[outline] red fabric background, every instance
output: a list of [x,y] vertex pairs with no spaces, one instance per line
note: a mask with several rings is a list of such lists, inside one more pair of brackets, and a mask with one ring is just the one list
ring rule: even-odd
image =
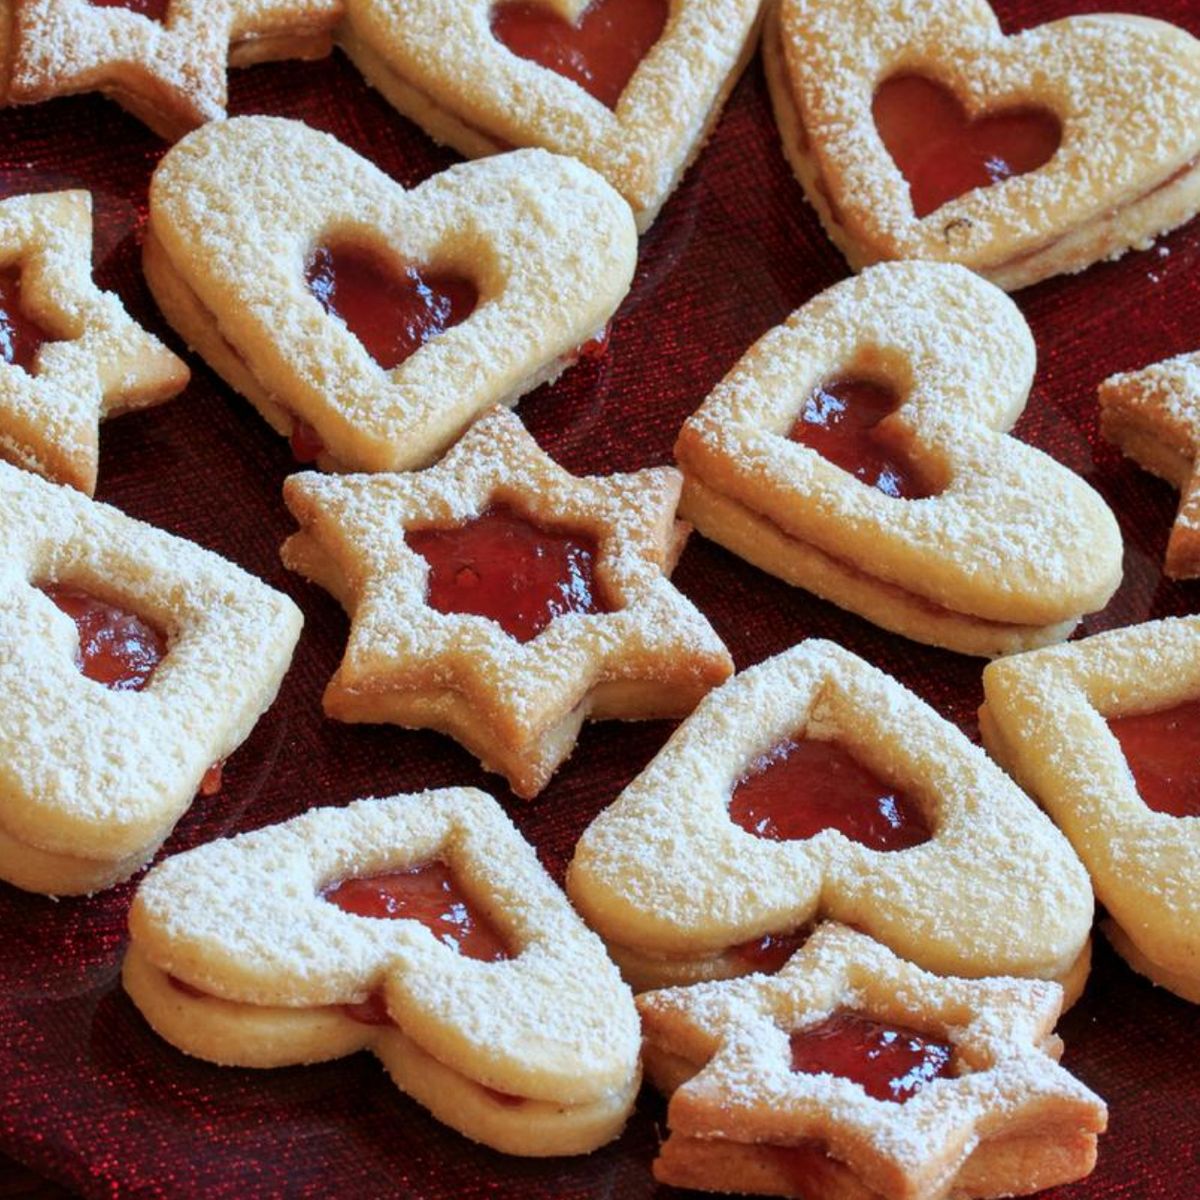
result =
[[[661,1102],[647,1095],[618,1143],[584,1159],[538,1162],[502,1157],[450,1133],[395,1090],[372,1057],[260,1074],[189,1061],[151,1034],[117,984],[131,883],[94,898],[54,902],[0,885],[0,1149],[88,1196],[389,1195],[411,1197],[647,1197],[656,1192],[648,1171],[664,1116]],[[670,727],[603,725],[587,729],[574,756],[536,803],[519,803],[452,742],[438,735],[332,723],[321,718],[319,696],[341,653],[347,623],[333,601],[283,570],[276,551],[290,529],[279,487],[293,466],[284,442],[193,358],[194,383],[172,404],[114,421],[103,429],[99,497],[222,553],[293,595],[308,624],[279,701],[228,765],[221,795],[197,801],[167,845],[168,852],[359,796],[454,784],[477,785],[498,794],[559,879],[578,834],[656,752]],[[667,462],[677,428],[755,338],[847,271],[793,182],[778,146],[757,61],[738,88],[710,144],[643,243],[637,282],[615,321],[610,352],[522,402],[518,411],[541,443],[570,470],[601,472]],[[1200,226],[1190,225],[1150,251],[1018,294],[1038,341],[1041,370],[1019,433],[1086,477],[1119,512],[1127,544],[1126,581],[1107,611],[1085,622],[1087,632],[1196,609],[1197,588],[1164,582],[1159,567],[1176,500],[1170,489],[1132,467],[1096,437],[1095,385],[1109,373],[1200,346]],[[1077,1200],[1197,1196],[1200,1095],[1196,1064],[1197,1010],[1137,979],[1102,946],[1084,1001],[1063,1021],[1068,1065],[1110,1101],[1111,1124],[1094,1177],[1057,1194]],[[143,321],[175,343],[148,295],[137,264],[147,180],[164,147],[111,103],[84,97],[0,114],[0,186],[4,194],[69,186],[89,187],[96,198],[96,274]],[[808,636],[831,636],[896,675],[973,734],[981,663],[899,640],[754,570],[695,537],[676,574],[745,667]],[[341,56],[323,62],[254,68],[232,75],[233,111],[295,116],[332,132],[409,185],[453,161],[367,88]],[[1063,0],[1012,0],[1000,10],[1010,31],[1093,6]],[[1200,11],[1192,0],[1151,0],[1126,6],[1200,30]]]

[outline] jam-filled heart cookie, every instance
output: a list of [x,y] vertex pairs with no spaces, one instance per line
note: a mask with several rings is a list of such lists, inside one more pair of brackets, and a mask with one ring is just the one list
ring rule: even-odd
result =
[[1106,380],[1099,388],[1101,433],[1142,467],[1163,478],[1180,490],[1181,496],[1177,518],[1168,538],[1164,571],[1171,578],[1182,579],[1200,577],[1200,476],[1197,463],[1200,458],[1200,352],[1167,359],[1138,371],[1115,375]]
[[582,835],[568,873],[567,890],[587,922],[600,933],[636,990],[778,967],[818,916],[855,925],[915,963],[941,974],[1030,976],[1061,981],[1073,1000],[1086,980],[1093,904],[1086,873],[1060,832],[976,746],[902,685],[831,642],[812,640],[749,669],[706,697],[647,768]]
[[1097,897],[1109,914],[1101,928],[1135,970],[1193,1002],[1200,1003],[1200,776],[1200,617],[1188,617],[1140,624],[992,664],[984,672],[986,702],[979,715],[986,747],[1040,803],[1069,838],[1090,873]]
[[473,158],[517,146],[538,146],[577,158],[603,175],[632,205],[640,231],[648,227],[700,148],[755,45],[761,4],[756,0],[458,0],[350,0],[338,40],[366,77],[389,101],[438,140]]
[[0,458],[91,494],[97,481],[99,421],[111,414],[164,402],[182,390],[190,378],[186,365],[129,316],[117,295],[99,290],[91,276],[92,223],[90,194],[82,190],[13,197],[0,202]]
[[1005,434],[1023,410],[1034,374],[1035,350],[1028,327],[1015,305],[998,288],[952,264],[881,264],[825,291],[755,343],[684,426],[675,449],[686,478],[681,511],[703,533],[761,568],[906,637],[970,654],[993,656],[1064,639],[1083,614],[1103,607],[1120,581],[1122,546],[1116,520],[1096,491],[1049,456]]
[[668,580],[689,530],[674,519],[680,484],[678,473],[668,467],[600,478],[570,476],[541,451],[514,414],[499,408],[478,422],[435,468],[407,475],[335,476],[307,473],[289,478],[283,496],[302,528],[283,545],[283,562],[334,594],[353,619],[347,650],[323,697],[327,714],[345,721],[384,721],[447,732],[507,779],[518,796],[534,797],[572,750],[584,719],[640,719],[683,715],[732,671],[731,658],[706,619]]
[[638,1025],[631,995],[596,937],[584,925],[500,807],[481,791],[453,789],[317,809],[287,822],[200,847],[159,864],[142,882],[130,912],[131,943],[124,966],[124,987],[158,1033],[183,1051],[221,1064],[264,1068],[329,1060],[369,1048],[380,1058],[397,1085],[439,1119],[472,1138],[511,1154],[539,1156],[588,1152],[618,1135],[632,1106],[640,1082]]
[[599,335],[628,289],[636,260],[636,236],[629,208],[600,177],[578,163],[540,151],[525,151],[451,168],[408,192],[333,138],[294,121],[260,117],[211,124],[183,140],[167,154],[153,176],[144,264],[150,286],[169,321],[229,384],[249,399],[274,429],[290,437],[297,457],[332,469],[409,470],[434,460],[481,413],[497,403],[510,404],[578,359],[580,346]]
[[1063,996],[1057,984],[1009,978],[947,979],[929,974],[844,925],[823,925],[779,973],[643,994],[637,1001],[644,1025],[646,1072],[670,1097],[667,1137],[653,1166],[661,1183],[700,1190],[830,1200],[940,1200],[1022,1195],[1088,1176],[1108,1117],[1103,1101],[1057,1064],[1063,1045],[1053,1031]]
[[302,616],[290,600],[211,552],[5,464],[0,464],[0,760],[5,764],[0,791],[0,878],[27,890],[59,894],[89,893],[129,877],[153,854],[200,789],[219,787],[214,769],[241,744],[275,696],[299,634]]
[[959,261],[1009,290],[1147,245],[1155,236],[1190,219],[1200,207],[1200,42],[1176,26],[1136,16],[1105,14],[1064,19],[1007,38],[985,0],[937,0],[885,8],[868,0],[780,0],[763,35],[768,78],[785,152],[827,232],[855,269],[887,258]]
[[226,115],[226,64],[243,65],[279,58],[313,58],[328,52],[343,0],[14,0],[11,21],[11,76],[7,98],[14,103],[38,102],[60,95],[99,90],[110,96],[161,136],[171,141],[198,125]]

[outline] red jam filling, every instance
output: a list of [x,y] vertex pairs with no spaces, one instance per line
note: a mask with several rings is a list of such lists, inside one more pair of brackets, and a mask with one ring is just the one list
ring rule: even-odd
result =
[[84,676],[116,691],[140,691],[147,685],[156,667],[167,652],[166,638],[135,614],[119,607],[108,604],[80,589],[57,584],[43,586],[42,591],[76,623],[79,646],[77,665]]
[[90,6],[101,8],[123,8],[160,23],[164,23],[169,5],[169,0],[89,0]]
[[905,461],[905,456],[888,447],[885,438],[877,427],[899,405],[900,397],[889,388],[861,379],[848,378],[835,380],[818,386],[806,400],[789,434],[790,439],[810,447],[827,460],[888,496],[905,499],[918,499],[935,494],[924,483],[915,467]]
[[11,268],[0,272],[0,359],[30,372],[37,354],[42,345],[56,339],[23,311],[21,300],[21,277],[19,269]]
[[298,418],[294,418],[289,442],[294,457],[298,463],[308,463],[315,462],[323,452],[325,448],[321,437],[314,427]]
[[354,245],[317,248],[307,266],[306,279],[310,291],[326,311],[341,318],[379,365],[388,370],[400,365],[426,342],[470,316],[478,300],[478,291],[470,281],[454,275],[427,273],[413,266],[398,270],[373,251]]
[[568,357],[571,362],[577,362],[582,360],[597,361],[603,358],[607,352],[610,338],[611,327],[607,324],[600,333],[578,346]]
[[456,526],[407,531],[406,543],[429,564],[427,603],[440,612],[482,615],[496,622],[511,636],[524,643],[533,639],[557,617],[567,613],[600,613],[612,611],[602,595],[595,577],[595,559],[598,551],[595,539],[582,532],[549,529],[536,525],[505,505],[492,505],[478,517]]
[[209,797],[219,794],[223,781],[223,771],[224,759],[208,766],[199,786],[199,792],[202,796]]
[[614,109],[633,73],[664,32],[670,6],[669,0],[594,0],[583,13],[577,25],[567,23],[542,4],[517,0],[496,5],[491,12],[492,34],[517,56],[531,60],[573,81],[610,109]]
[[1134,778],[1141,799],[1153,811],[1177,817],[1200,817],[1200,772],[1196,769],[1200,760],[1200,701],[1191,701],[1162,711],[1108,719],[1108,726],[1118,741]]
[[1036,170],[1051,159],[1060,145],[1062,133],[1058,119],[1047,110],[1024,107],[970,119],[952,91],[933,80],[917,75],[898,75],[880,84],[873,99],[873,115],[881,140],[909,185],[914,214],[920,219],[964,193]]
[[382,991],[377,991],[370,994],[366,1000],[358,1003],[341,1005],[341,1010],[345,1015],[362,1024],[381,1026],[392,1024],[385,997]]
[[838,743],[812,739],[786,740],[755,760],[735,786],[728,813],[735,823],[756,836],[771,840],[804,840],[831,828],[876,851],[904,850],[928,841],[933,834],[918,805],[902,792],[882,782]]
[[952,1076],[953,1045],[926,1036],[906,1027],[882,1023],[852,1012],[839,1012],[814,1027],[793,1032],[790,1037],[793,1072],[810,1074],[827,1073],[854,1081],[875,1099],[903,1104],[934,1079]]
[[776,973],[804,943],[809,930],[803,929],[791,933],[777,934],[773,933],[732,947],[731,952],[750,966],[753,971],[768,974]]

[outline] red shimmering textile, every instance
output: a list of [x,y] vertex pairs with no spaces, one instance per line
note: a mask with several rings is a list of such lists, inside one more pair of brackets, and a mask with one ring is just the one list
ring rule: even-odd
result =
[[[240,1197],[260,1195],[540,1200],[667,1197],[649,1176],[665,1110],[647,1093],[620,1141],[584,1159],[545,1161],[509,1159],[452,1134],[396,1090],[369,1054],[314,1067],[258,1072],[221,1068],[186,1058],[153,1035],[118,985],[132,882],[93,898],[53,902],[0,884],[0,1151],[87,1197]],[[311,804],[342,805],[361,795],[470,784],[496,793],[559,880],[581,830],[655,754],[672,728],[666,723],[594,726],[538,801],[520,803],[451,740],[438,735],[324,720],[319,697],[343,650],[347,622],[331,597],[281,568],[277,547],[291,529],[279,488],[294,466],[286,442],[192,356],[195,379],[184,397],[104,426],[98,497],[222,553],[292,595],[305,611],[306,627],[279,700],[226,765],[221,794],[196,800],[164,852],[291,817]],[[633,290],[614,320],[609,351],[520,402],[519,413],[541,444],[572,472],[625,470],[668,462],[677,428],[754,339],[847,272],[783,162],[756,59],[704,151],[646,238]],[[1016,432],[1088,478],[1118,511],[1127,543],[1126,581],[1107,610],[1084,623],[1087,633],[1199,607],[1200,585],[1167,582],[1159,569],[1177,498],[1170,488],[1131,466],[1097,436],[1095,385],[1108,374],[1200,346],[1200,224],[1194,223],[1147,251],[1018,294],[1038,341],[1040,363],[1034,394]],[[1195,1067],[1200,1011],[1138,979],[1102,945],[1085,997],[1063,1023],[1067,1065],[1110,1102],[1111,1122],[1093,1178],[1055,1193],[1062,1200],[1194,1200],[1200,1169],[1200,1084]],[[96,274],[140,319],[183,349],[157,314],[138,267],[147,181],[164,145],[113,104],[88,96],[0,113],[0,186],[4,193],[82,185],[96,196]],[[900,678],[974,736],[981,663],[892,637],[693,538],[675,575],[746,667],[809,636],[830,636]],[[322,63],[262,66],[231,73],[232,110],[299,117],[336,135],[408,185],[455,161],[370,91],[340,55]],[[1083,0],[1008,0],[1000,10],[1009,31],[1097,6]],[[1175,20],[1200,34],[1200,10],[1192,0],[1123,0],[1122,8]]]

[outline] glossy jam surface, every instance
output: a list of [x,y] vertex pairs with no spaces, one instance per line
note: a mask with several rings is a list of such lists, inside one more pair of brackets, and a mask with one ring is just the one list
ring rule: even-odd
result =
[[541,528],[504,505],[494,505],[474,519],[457,526],[407,531],[406,542],[429,563],[427,603],[440,612],[479,614],[497,622],[511,636],[524,643],[532,639],[559,616],[568,613],[599,613],[611,611],[595,579],[596,540],[582,532]]
[[224,759],[209,766],[201,780],[199,787],[199,794],[208,797],[214,796],[220,792],[223,782],[223,771]]
[[899,450],[890,448],[877,427],[900,404],[900,397],[889,388],[866,380],[848,378],[833,380],[816,388],[805,401],[789,434],[790,439],[810,447],[829,461],[888,496],[905,499],[916,499],[932,495],[919,473]]
[[298,418],[293,418],[292,430],[289,441],[294,458],[300,463],[311,463],[316,461],[324,450],[323,440],[314,427]]
[[749,965],[753,971],[769,974],[777,972],[804,943],[807,937],[808,928],[791,933],[771,934],[732,947],[732,953]]
[[479,295],[473,283],[455,275],[436,275],[411,266],[399,270],[368,249],[353,245],[317,248],[307,266],[306,279],[311,293],[327,312],[340,317],[379,365],[388,370],[400,365],[429,340],[472,315]]
[[448,866],[437,859],[415,868],[366,878],[344,880],[323,892],[324,899],[345,911],[359,916],[378,919],[410,919],[420,921],[441,941],[467,957],[488,961],[500,961],[510,957],[500,936],[483,915],[477,911],[459,888]]
[[341,1010],[345,1015],[362,1024],[380,1026],[392,1024],[385,997],[382,991],[377,991],[370,994],[366,1000],[358,1003],[341,1005]]
[[838,1012],[818,1025],[790,1034],[792,1071],[810,1074],[828,1073],[857,1082],[871,1097],[903,1104],[934,1079],[952,1076],[953,1046],[902,1026],[885,1024],[852,1012]]
[[614,108],[636,68],[662,35],[669,11],[669,0],[593,0],[576,26],[564,21],[545,5],[520,0],[495,5],[490,18],[493,35],[517,56],[533,61],[577,83],[608,108]]
[[917,804],[900,791],[885,784],[838,743],[812,739],[786,740],[755,760],[735,787],[729,809],[731,819],[747,832],[769,840],[803,840],[831,828],[872,849],[882,851],[904,850],[930,840],[931,830]]
[[1118,740],[1134,778],[1141,799],[1153,811],[1177,817],[1200,817],[1200,701],[1191,701],[1172,708],[1157,712],[1110,718],[1107,724]]
[[881,84],[873,99],[873,115],[881,140],[909,185],[915,215],[920,219],[964,193],[1036,170],[1051,159],[1061,143],[1061,125],[1053,114],[1037,108],[1013,108],[971,120],[951,90],[920,75],[897,75]]
[[141,15],[160,23],[165,21],[169,5],[169,0],[89,0],[90,6],[101,8],[122,8]]
[[166,638],[134,613],[102,601],[80,589],[62,585],[46,585],[41,590],[74,621],[78,632],[79,646],[77,665],[85,677],[116,691],[140,691],[147,685],[156,667],[167,652]]
[[45,342],[54,340],[49,333],[23,311],[21,303],[21,275],[17,268],[0,269],[0,359],[30,372],[37,352]]

